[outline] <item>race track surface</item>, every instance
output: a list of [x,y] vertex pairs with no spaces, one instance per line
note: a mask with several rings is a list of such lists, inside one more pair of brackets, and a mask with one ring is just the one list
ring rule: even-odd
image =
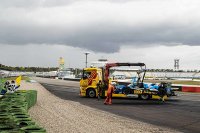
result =
[[154,124],[155,125],[162,126],[178,130],[178,131],[192,133],[200,133],[200,93],[183,93],[179,92],[179,97],[174,97],[170,99],[164,103],[162,103],[156,100],[138,100],[137,98],[129,99],[113,99],[113,105],[103,105],[104,99],[97,100],[96,98],[87,98],[79,96],[79,82],[73,81],[66,81],[47,79],[36,78],[36,80],[42,84],[45,88],[55,95],[63,99],[75,101],[90,107],[110,112],[114,114],[132,119],[134,119],[148,123]]

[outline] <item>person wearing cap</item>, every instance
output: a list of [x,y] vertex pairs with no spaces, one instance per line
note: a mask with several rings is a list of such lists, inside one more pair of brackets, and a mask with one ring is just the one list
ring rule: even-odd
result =
[[108,86],[107,96],[104,102],[104,104],[109,105],[113,104],[112,103],[112,93],[114,92],[115,88],[116,82],[111,82]]

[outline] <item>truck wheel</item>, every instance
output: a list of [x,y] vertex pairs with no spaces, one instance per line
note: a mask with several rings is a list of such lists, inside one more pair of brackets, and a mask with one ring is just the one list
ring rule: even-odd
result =
[[96,97],[96,93],[94,89],[88,89],[87,92],[87,97],[93,98]]
[[146,94],[141,94],[143,95],[139,95],[139,98],[143,100],[147,100],[150,99],[150,95]]

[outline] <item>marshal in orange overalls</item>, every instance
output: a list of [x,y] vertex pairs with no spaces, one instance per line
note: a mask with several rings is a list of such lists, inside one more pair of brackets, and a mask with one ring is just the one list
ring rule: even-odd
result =
[[108,104],[111,105],[112,103],[112,93],[113,93],[115,88],[114,85],[110,84],[109,83],[107,94],[107,96],[104,102],[104,104]]

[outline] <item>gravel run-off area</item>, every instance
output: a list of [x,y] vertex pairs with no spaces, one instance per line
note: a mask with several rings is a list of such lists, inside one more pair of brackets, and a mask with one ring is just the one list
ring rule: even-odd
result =
[[[103,133],[101,132],[108,133],[136,133],[141,132],[141,133],[145,132],[146,133],[150,132],[159,133],[178,132],[169,128],[161,127],[157,126],[131,119],[115,115],[108,112],[103,111],[86,106],[81,104],[77,102],[66,100],[61,99],[55,96],[48,91],[41,85],[38,83],[33,83],[22,81],[20,89],[26,90],[33,89],[37,90],[38,94],[37,101],[36,105],[29,109],[29,113],[34,121],[38,124],[46,129],[48,133]],[[112,104],[111,107],[112,109]]]

